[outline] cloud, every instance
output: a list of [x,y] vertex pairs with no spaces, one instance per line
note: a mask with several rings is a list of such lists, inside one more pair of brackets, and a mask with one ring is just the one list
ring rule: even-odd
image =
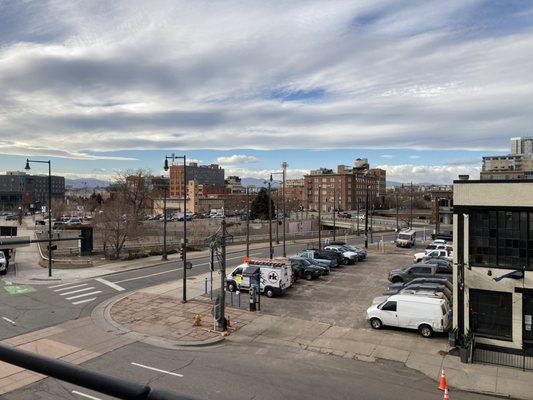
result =
[[[242,178],[258,178],[268,180],[270,176],[273,171],[270,169],[252,169],[233,167],[225,167],[225,172],[226,176],[230,176],[234,175],[238,176]],[[294,179],[301,178],[310,172],[308,169],[299,169],[289,168],[286,175],[287,179]],[[273,176],[274,180],[278,180],[282,176],[277,175]]]
[[3,154],[27,154],[30,147],[35,155],[88,159],[104,159],[98,153],[121,150],[212,149],[263,149],[406,148],[415,150],[438,149],[506,150],[508,137],[530,131],[533,121],[529,107],[533,98],[533,34],[530,2],[505,7],[479,0],[440,0],[393,2],[386,0],[285,2],[199,1],[194,2],[74,0],[62,2],[10,2],[0,16],[0,134],[3,140],[17,142],[9,149],[0,149]]
[[391,159],[395,157],[396,156],[388,154],[384,154],[379,157],[390,159]]
[[479,179],[479,174],[481,170],[481,166],[445,166],[419,165],[405,164],[403,165],[381,165],[377,167],[382,168],[386,170],[387,180],[408,183],[408,182],[419,183],[450,184],[453,180],[457,180],[459,174],[466,174],[475,179]]
[[219,157],[216,159],[216,163],[226,165],[246,164],[251,163],[257,163],[260,161],[258,157],[248,155],[240,154],[236,154],[226,157]]
[[83,160],[108,160],[129,161],[133,161],[138,159],[130,157],[112,156],[89,154],[85,152],[73,150],[73,151],[51,148],[30,145],[18,142],[6,142],[0,141],[0,154],[11,155],[25,156],[29,157],[34,156],[48,156],[60,158],[65,158]]
[[422,157],[418,155],[411,155],[407,157],[410,159],[419,159]]

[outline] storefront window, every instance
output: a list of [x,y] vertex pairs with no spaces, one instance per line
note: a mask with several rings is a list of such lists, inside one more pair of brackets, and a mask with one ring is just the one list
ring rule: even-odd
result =
[[471,289],[469,290],[470,320],[470,329],[475,333],[482,336],[496,339],[507,340],[512,340],[512,293]]

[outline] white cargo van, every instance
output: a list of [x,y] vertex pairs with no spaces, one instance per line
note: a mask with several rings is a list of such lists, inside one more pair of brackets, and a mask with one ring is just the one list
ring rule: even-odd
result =
[[230,292],[238,290],[248,290],[250,286],[250,282],[243,274],[244,270],[250,266],[257,266],[260,270],[260,291],[268,297],[282,294],[292,285],[292,268],[289,260],[283,259],[279,259],[245,258],[243,264],[236,267],[231,273],[226,276],[226,286]]
[[391,296],[380,304],[376,305],[375,304],[368,308],[366,317],[373,329],[380,329],[384,326],[389,326],[413,329],[417,329],[421,335],[427,338],[432,336],[434,332],[443,332],[447,330],[449,322],[449,305],[447,300],[436,296],[421,296],[405,294]]

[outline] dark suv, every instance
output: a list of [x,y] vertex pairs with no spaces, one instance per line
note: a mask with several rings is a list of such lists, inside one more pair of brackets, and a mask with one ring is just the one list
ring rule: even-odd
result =
[[449,266],[445,266],[430,264],[415,264],[405,268],[391,270],[388,278],[392,283],[409,282],[416,278],[431,277],[443,277],[452,280],[452,268]]
[[311,280],[319,277],[325,274],[325,268],[316,266],[307,260],[300,258],[291,258],[291,267],[298,279],[299,278],[304,278],[307,280]]

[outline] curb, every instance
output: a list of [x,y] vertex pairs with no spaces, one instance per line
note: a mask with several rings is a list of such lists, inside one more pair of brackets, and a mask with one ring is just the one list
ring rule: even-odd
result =
[[121,300],[136,292],[135,291],[125,294],[121,294],[106,300],[95,307],[91,313],[91,318],[95,324],[104,330],[122,336],[157,347],[174,350],[188,348],[192,347],[197,348],[207,347],[211,348],[215,345],[225,340],[225,337],[221,336],[202,341],[180,341],[142,334],[129,329],[113,320],[111,316],[111,310],[114,305]]

